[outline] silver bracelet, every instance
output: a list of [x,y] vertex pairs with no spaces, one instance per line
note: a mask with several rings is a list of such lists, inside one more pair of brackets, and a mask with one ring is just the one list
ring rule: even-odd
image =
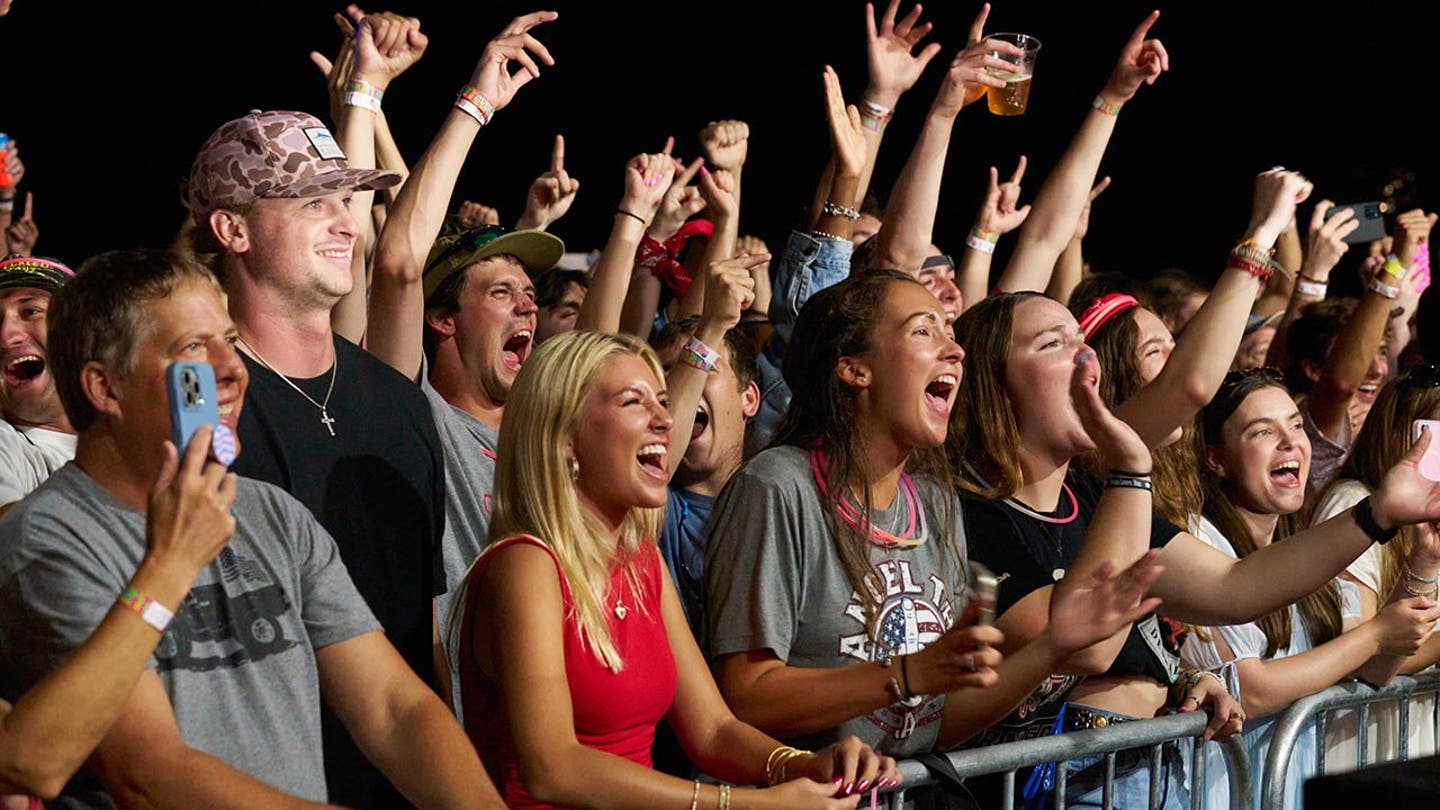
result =
[[836,204],[826,200],[821,208],[824,215],[838,216],[853,221],[858,220],[861,214],[856,208]]
[[1408,566],[1408,561],[1402,561],[1402,565],[1406,578],[1434,586],[1440,585],[1440,574],[1434,577],[1430,578],[1421,577]]

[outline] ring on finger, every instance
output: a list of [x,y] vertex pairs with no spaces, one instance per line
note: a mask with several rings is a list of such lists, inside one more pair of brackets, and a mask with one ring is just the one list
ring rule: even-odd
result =
[[977,670],[974,654],[973,652],[966,653],[966,665],[968,670],[972,672]]

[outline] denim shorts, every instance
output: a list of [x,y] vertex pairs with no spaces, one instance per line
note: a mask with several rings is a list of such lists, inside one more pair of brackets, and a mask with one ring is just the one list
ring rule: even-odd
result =
[[[1151,747],[1116,752],[1112,799],[1113,810],[1146,810],[1149,806],[1151,775]],[[1104,798],[1105,754],[1080,757],[1067,763],[1066,808],[1102,808]],[[1155,807],[1167,810],[1184,810],[1190,806],[1190,798],[1185,779],[1182,746],[1173,741],[1162,744],[1159,766],[1161,771],[1159,802]],[[1093,714],[1121,721],[1139,719],[1127,715],[1091,708]]]

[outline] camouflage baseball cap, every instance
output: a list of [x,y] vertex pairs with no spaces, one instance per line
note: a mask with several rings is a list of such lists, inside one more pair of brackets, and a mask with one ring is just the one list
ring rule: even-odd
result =
[[189,178],[182,191],[183,202],[197,218],[227,206],[249,204],[260,198],[299,198],[324,196],[342,190],[373,190],[391,187],[402,180],[398,171],[349,168],[344,155],[328,129],[318,118],[302,112],[252,110],[248,115],[226,122],[209,137],[195,158]]

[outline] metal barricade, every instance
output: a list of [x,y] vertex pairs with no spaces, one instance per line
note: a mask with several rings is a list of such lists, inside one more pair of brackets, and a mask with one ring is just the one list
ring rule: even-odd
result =
[[[1200,711],[1043,737],[952,752],[945,755],[961,778],[992,774],[1003,774],[1004,809],[1015,807],[1015,777],[1018,770],[1052,762],[1063,762],[1091,755],[1105,755],[1104,807],[1111,808],[1116,752],[1149,747],[1151,756],[1150,808],[1158,807],[1160,787],[1158,766],[1163,742],[1197,738],[1191,757],[1192,808],[1203,807],[1205,776],[1204,747],[1197,742],[1208,722],[1208,716]],[[1227,766],[1233,808],[1252,810],[1254,792],[1252,767],[1245,747],[1239,735],[1221,744]],[[936,780],[927,768],[915,759],[899,762],[902,784],[889,793],[891,809],[898,810],[903,806],[907,790],[935,785]],[[1055,789],[1055,808],[1064,808],[1065,772],[1063,767],[1057,770]]]
[[[1338,685],[1297,701],[1282,713],[1276,721],[1263,771],[1262,810],[1278,810],[1283,806],[1285,785],[1295,746],[1305,725],[1312,716],[1319,714],[1316,725],[1317,745],[1317,776],[1325,773],[1325,749],[1327,716],[1334,709],[1357,707],[1357,765],[1366,765],[1368,740],[1368,711],[1371,704],[1395,701],[1398,709],[1397,750],[1401,761],[1407,760],[1410,716],[1410,699],[1417,694],[1440,694],[1440,672],[1431,671],[1412,677],[1399,677],[1384,687],[1377,689],[1355,682]],[[1440,714],[1430,717],[1440,740]]]

